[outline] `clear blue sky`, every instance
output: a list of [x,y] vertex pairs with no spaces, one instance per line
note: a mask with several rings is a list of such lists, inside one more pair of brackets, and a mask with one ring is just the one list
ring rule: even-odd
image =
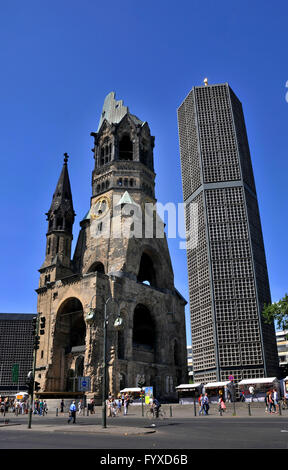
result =
[[[0,312],[37,312],[35,289],[38,285],[39,269],[44,259],[47,212],[62,165],[64,151],[70,154],[69,169],[75,208],[77,216],[74,226],[74,243],[78,235],[79,222],[89,207],[93,164],[91,131],[96,131],[105,95],[112,90],[140,119],[148,121],[155,140],[155,167],[157,175],[157,199],[162,202],[182,202],[182,195],[176,109],[193,86],[202,84],[207,75],[210,84],[228,82],[243,103],[259,201],[273,302],[288,292],[287,279],[288,252],[287,247],[287,177],[288,171],[287,146],[287,127],[288,103],[285,99],[288,76],[287,59],[287,28],[288,2],[186,0],[177,2],[148,0],[144,2],[127,1],[67,0],[43,2],[32,0],[22,1],[2,2],[0,20],[0,148],[1,170]],[[169,242],[177,287],[188,300],[186,255],[175,240]],[[187,340],[190,344],[189,314],[187,308]]]

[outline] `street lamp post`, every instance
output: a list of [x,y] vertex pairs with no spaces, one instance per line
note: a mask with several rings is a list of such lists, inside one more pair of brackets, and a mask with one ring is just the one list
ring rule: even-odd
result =
[[[116,300],[109,296],[105,303],[104,313],[103,338],[104,342],[103,349],[103,376],[102,399],[102,427],[105,428],[107,427],[106,419],[107,417],[106,403],[107,399],[107,328],[109,317],[107,313],[107,305],[110,301],[114,302],[118,304]],[[114,323],[114,328],[119,328],[122,324],[123,320],[120,316],[120,312],[118,312],[118,315]]]
[[[119,301],[110,296],[105,302],[104,309],[103,335],[103,376],[102,399],[102,427],[105,428],[107,427],[106,417],[107,417],[106,407],[107,395],[107,327],[109,319],[109,314],[107,314],[107,306],[110,301],[115,302],[119,306]],[[87,315],[86,318],[87,321],[92,324],[94,320],[95,316],[95,309],[92,308],[92,304],[93,298],[97,295],[94,295],[91,300],[90,305],[90,310]],[[123,322],[123,320],[120,315],[120,310],[114,322],[114,328],[119,329]],[[125,301],[131,302],[134,300],[128,299]]]
[[[104,342],[103,349],[103,376],[102,399],[102,427],[105,428],[107,427],[106,421],[107,413],[106,409],[107,393],[107,328],[109,317],[107,313],[107,305],[110,301],[114,302],[118,304],[117,300],[113,299],[113,297],[109,297],[105,302],[104,315],[104,326],[103,324],[104,333],[103,338]],[[118,315],[114,323],[114,328],[118,328],[123,324],[123,320],[120,316],[120,312],[118,312]]]
[[107,415],[106,417],[107,412],[106,412],[107,382],[107,325],[108,321],[107,312],[107,306],[108,302],[113,299],[110,296],[105,303],[104,314],[104,336],[103,341],[104,339],[103,352],[103,377],[102,398],[102,427],[106,429],[106,421]]
[[138,387],[142,388],[141,389],[141,404],[142,414],[142,418],[144,415],[144,391],[145,381],[145,377],[143,376],[142,375],[138,381]]

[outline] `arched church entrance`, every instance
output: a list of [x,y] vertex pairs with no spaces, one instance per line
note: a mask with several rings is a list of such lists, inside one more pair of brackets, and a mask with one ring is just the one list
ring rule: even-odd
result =
[[[60,376],[58,381],[61,390],[66,391],[78,391],[78,377],[84,376],[84,361],[86,333],[86,326],[83,314],[83,307],[78,298],[68,298],[59,308],[56,321],[54,341],[54,364],[53,368],[55,373]],[[57,358],[59,362],[57,367]]]

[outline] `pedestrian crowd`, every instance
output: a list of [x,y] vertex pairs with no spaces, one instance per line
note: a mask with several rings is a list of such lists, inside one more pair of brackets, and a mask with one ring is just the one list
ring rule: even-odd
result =
[[274,390],[270,390],[266,393],[265,400],[265,406],[266,404],[265,412],[269,412],[270,414],[274,413],[278,414],[279,412],[279,404],[278,393],[276,389],[272,389]]
[[48,407],[46,401],[41,399],[42,400],[36,399],[34,402],[34,408],[33,413],[41,416],[45,416],[48,412]]
[[[208,394],[206,393],[204,394],[200,394],[199,399],[198,397],[199,411],[199,416],[203,414],[208,416],[210,407]],[[220,414],[221,414],[226,411],[226,407],[225,400],[223,396],[222,390],[219,390],[218,399],[218,410]]]
[[[281,400],[279,398],[279,393],[276,388],[266,391],[265,400],[265,412],[271,414],[280,414],[280,406],[282,406],[282,409],[288,409],[288,392],[286,392]],[[209,399],[207,393],[200,395],[198,399],[199,411],[199,416],[203,414],[208,416],[209,406]],[[218,411],[220,415],[227,410],[224,397],[222,390],[219,390],[218,395]],[[240,391],[239,402],[246,402],[245,391]],[[253,387],[253,391],[249,389],[250,396],[252,402],[256,395]]]
[[[123,414],[125,417],[128,413],[128,409],[129,405],[132,401],[131,395],[125,394],[119,394],[116,399],[113,394],[109,394],[108,398],[106,402],[107,412],[108,417],[114,417],[118,416],[122,414],[122,407],[123,409]],[[85,406],[83,400],[80,400],[76,406],[76,400],[73,400],[69,407],[68,423],[76,424],[76,420],[77,408],[78,410],[78,416],[85,415]],[[90,414],[94,414],[95,412],[94,408],[95,404],[92,398],[88,404],[88,410]],[[60,405],[61,414],[64,412],[65,405],[64,400],[61,400]]]
[[[17,399],[7,397],[4,399],[0,398],[0,412],[3,417],[7,412],[11,412],[15,414],[15,416],[26,414],[28,414],[30,407],[28,400],[24,399]],[[45,416],[48,411],[48,407],[46,401],[37,399],[34,402],[33,413],[38,415]]]
[[210,408],[208,395],[206,392],[203,396],[202,393],[199,397],[198,401],[199,405],[199,416],[203,413],[205,414],[203,415],[208,415],[209,408]]
[[1,397],[0,400],[0,412],[2,416],[5,416],[7,412],[11,412],[15,414],[17,416],[21,414],[27,414],[28,412],[29,406],[26,400],[20,400],[12,398],[7,397],[3,399]]
[[113,395],[109,394],[108,399],[106,404],[107,404],[108,417],[114,417],[118,416],[122,414],[122,407],[123,409],[123,414],[125,417],[128,413],[129,404],[133,401],[130,395],[126,393],[127,394],[121,394],[119,393],[116,399]]

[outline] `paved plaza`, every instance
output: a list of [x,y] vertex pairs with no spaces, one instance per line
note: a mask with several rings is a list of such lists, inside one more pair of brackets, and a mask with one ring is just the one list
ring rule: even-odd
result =
[[[198,416],[198,406],[196,417],[194,406],[186,405],[164,405],[167,417],[162,420],[149,420],[142,416],[141,406],[131,406],[128,416],[118,416],[114,418],[107,418],[107,428],[103,430],[101,416],[101,407],[97,407],[95,415],[77,416],[75,424],[67,424],[67,413],[62,414],[48,413],[45,417],[33,415],[32,428],[28,429],[28,415],[15,416],[11,413],[7,413],[5,417],[0,419],[0,449],[39,449],[43,448],[98,449],[288,449],[288,410],[283,410],[281,415],[277,414],[270,415],[266,413],[263,404],[251,404],[249,412],[247,404],[236,403],[236,408],[232,404],[228,404],[227,412],[220,416],[217,407],[212,405],[208,416]],[[4,419],[9,420],[8,424],[4,424]]]

